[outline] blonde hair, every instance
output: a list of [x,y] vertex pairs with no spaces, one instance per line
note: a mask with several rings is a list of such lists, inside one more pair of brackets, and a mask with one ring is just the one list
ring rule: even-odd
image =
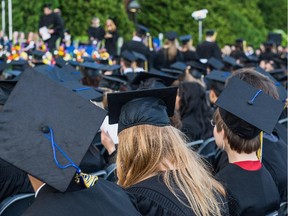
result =
[[167,40],[165,42],[165,47],[167,47],[166,52],[167,52],[167,56],[169,60],[172,60],[176,58],[177,52],[178,51],[177,44],[176,40],[173,41]]
[[116,31],[117,28],[116,25],[112,19],[107,19],[106,21],[105,30],[106,32],[110,31],[108,32],[112,32]]
[[[160,127],[149,125],[140,125],[128,128],[119,133],[119,145],[117,155],[117,168],[118,184],[125,188],[129,187],[152,175],[155,175],[160,172],[159,165],[163,164],[166,170],[163,176],[164,182],[169,189],[177,198],[180,202],[184,203],[176,193],[172,185],[176,185],[185,196],[188,201],[190,208],[194,211],[196,215],[221,215],[219,206],[220,204],[219,194],[224,196],[225,192],[221,184],[216,181],[207,170],[208,170],[204,163],[198,155],[186,146],[184,139],[184,135],[177,129],[171,126]],[[169,170],[169,163],[173,164],[176,170]]]

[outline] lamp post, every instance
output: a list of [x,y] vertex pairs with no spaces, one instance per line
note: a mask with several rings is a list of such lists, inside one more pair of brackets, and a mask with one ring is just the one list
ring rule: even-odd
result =
[[5,0],[2,0],[2,5],[1,3],[2,7],[2,33],[4,37],[5,34]]
[[136,26],[137,23],[137,17],[136,17],[138,12],[141,8],[141,6],[138,2],[137,0],[133,0],[128,4],[128,8],[127,6],[129,12],[130,12],[133,17],[133,21]]
[[199,38],[199,44],[202,40],[202,21],[206,18],[208,11],[207,9],[201,9],[203,10],[194,11],[191,15],[197,22],[198,20],[198,28],[199,36],[198,40]]

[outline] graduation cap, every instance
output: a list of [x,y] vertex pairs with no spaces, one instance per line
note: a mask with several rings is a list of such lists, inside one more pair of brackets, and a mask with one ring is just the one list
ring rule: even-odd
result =
[[62,57],[57,57],[59,58],[55,58],[56,66],[61,67],[65,66],[67,63]]
[[287,95],[287,90],[280,84],[282,83],[280,83],[268,72],[267,72],[259,66],[255,68],[256,71],[269,78],[275,85],[277,89],[279,95],[279,99],[282,101],[286,101]]
[[76,81],[63,81],[65,82],[61,82],[61,86],[62,85],[70,90],[74,92],[78,95],[82,97],[87,100],[91,100],[99,102],[101,102],[103,98],[103,94],[97,91],[92,87],[83,85]]
[[40,180],[46,183],[59,191],[64,192],[67,188],[75,174],[76,170],[79,174],[79,165],[106,115],[106,111],[96,106],[69,90],[32,69],[27,69],[22,75],[7,101],[1,113],[0,129],[0,158]]
[[206,32],[206,36],[213,36],[215,34],[215,30],[209,29],[211,30],[207,30]]
[[70,65],[65,65],[60,69],[61,71],[61,79],[65,81],[76,81],[74,80],[80,81],[83,77],[82,73]]
[[198,70],[207,72],[206,71],[206,65],[200,62],[201,61],[197,61],[191,60],[193,61],[188,61],[186,64],[190,66],[192,66],[190,67]]
[[115,93],[110,93],[107,95],[108,99],[109,124],[113,124],[118,123],[118,133],[127,128],[138,125],[146,124],[158,126],[165,126],[170,125],[169,117],[173,116],[174,114],[175,101],[177,92],[177,87],[171,87],[169,88],[156,89],[144,90],[140,90],[127,92]]
[[183,74],[183,71],[175,69],[167,68],[161,68],[161,71],[172,75],[173,76],[177,77]]
[[224,64],[219,60],[213,57],[212,57],[208,60],[207,64],[213,68],[214,69],[221,70],[224,66]]
[[204,78],[211,80],[223,83],[224,85],[226,81],[231,75],[231,73],[226,71],[213,70],[212,72],[205,76],[207,77]]
[[135,55],[131,52],[127,50],[125,50],[121,53],[121,57],[126,60],[130,62],[132,62],[136,60],[136,59]]
[[181,71],[185,72],[184,71],[186,70],[187,66],[185,63],[181,62],[176,62],[172,64],[171,63],[170,68],[175,69]]
[[33,50],[32,53],[33,58],[37,60],[42,60],[44,55],[45,55],[45,52],[38,50]]
[[80,63],[80,66],[86,69],[88,74],[93,77],[93,76],[97,76],[99,75],[99,71],[102,70],[103,66],[104,65],[93,62],[82,62],[84,63]]
[[173,41],[178,37],[178,34],[177,33],[173,31],[168,31],[170,32],[166,32],[165,35],[165,36],[168,40]]
[[223,62],[227,64],[236,68],[242,68],[243,66],[237,63],[236,59],[230,56],[224,56],[223,58]]
[[102,75],[102,78],[99,84],[99,87],[102,88],[107,88],[118,91],[119,90],[120,90],[122,86],[124,86],[126,87],[128,83],[126,76],[120,75]]
[[270,32],[268,35],[268,41],[273,41],[277,46],[281,45],[282,41],[282,35],[280,33],[276,33]]
[[141,36],[145,36],[149,31],[150,30],[146,27],[142,25],[138,24],[137,27],[137,33]]
[[83,56],[85,57],[82,57],[85,63],[86,62],[95,62],[95,59],[91,57],[87,56]]
[[8,65],[12,66],[12,70],[24,71],[28,66],[29,68],[28,61],[26,60],[21,59],[19,60],[12,60]]
[[138,72],[135,77],[131,83],[132,84],[138,85],[142,83],[140,82],[145,82],[145,80],[152,79],[150,78],[157,79],[157,81],[163,83],[162,87],[169,86],[177,79],[176,77],[168,75],[162,72],[151,71],[149,72]]
[[236,77],[230,79],[228,84],[221,94],[216,103],[217,106],[221,108],[219,110],[222,118],[225,123],[232,132],[243,138],[247,139],[251,139],[257,136],[261,131],[265,131],[266,133],[271,134],[284,108],[284,104],[281,102],[271,97],[261,90],[255,88],[243,81]]
[[37,66],[33,69],[39,73],[43,74],[44,75],[50,79],[56,82],[61,82],[61,77],[58,76],[56,71],[54,70],[55,66],[49,65],[39,65],[41,66]]
[[80,64],[78,61],[73,60],[69,60],[68,63],[69,64],[74,67],[80,66],[81,62]]
[[146,56],[140,53],[133,51],[132,50],[132,54],[135,56],[135,60],[138,61],[143,62],[147,61],[147,60]]
[[179,40],[184,44],[185,44],[191,40],[192,38],[193,37],[189,34],[190,35],[184,35],[179,37]]

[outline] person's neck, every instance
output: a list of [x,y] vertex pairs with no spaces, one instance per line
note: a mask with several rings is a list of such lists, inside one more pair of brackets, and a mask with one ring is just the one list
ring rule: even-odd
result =
[[35,192],[41,187],[44,183],[38,179],[33,177],[34,176],[28,175],[28,177]]
[[212,37],[206,37],[206,41],[210,42],[214,42]]
[[249,154],[245,153],[241,153],[241,154],[235,151],[230,149],[230,148],[226,149],[225,149],[227,153],[229,161],[229,163],[232,163],[244,161],[254,161],[258,160],[256,153],[257,152],[253,152]]

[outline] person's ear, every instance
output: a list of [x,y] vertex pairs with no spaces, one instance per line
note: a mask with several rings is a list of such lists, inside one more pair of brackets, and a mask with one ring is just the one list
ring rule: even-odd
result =
[[212,88],[209,93],[209,98],[211,103],[214,104],[216,103],[214,102],[216,102],[218,98],[214,90]]

